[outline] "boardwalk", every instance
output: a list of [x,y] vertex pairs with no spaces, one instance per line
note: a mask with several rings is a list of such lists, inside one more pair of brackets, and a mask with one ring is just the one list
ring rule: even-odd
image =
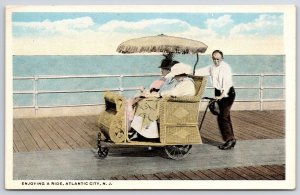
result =
[[[30,169],[30,165],[22,170],[22,166],[26,160],[30,163],[34,157],[39,158],[45,158],[45,163],[57,158],[59,162],[70,163],[64,170],[71,166],[77,166],[77,162],[73,165],[73,161],[68,162],[67,156],[71,159],[75,158],[79,154],[86,155],[87,160],[81,163],[87,167],[90,162],[92,167],[97,162],[94,162],[95,156],[90,155],[90,151],[96,151],[96,138],[98,131],[96,124],[97,116],[77,116],[75,117],[33,118],[27,119],[14,119],[13,139],[14,159],[14,167],[18,167],[14,171],[14,178],[23,180],[25,176],[43,178],[41,171],[45,171],[49,172],[48,167],[41,167],[41,170],[37,169],[36,175],[23,172]],[[100,178],[92,171],[90,175],[84,175],[90,179],[131,180],[202,180],[280,180],[285,179],[285,161],[278,157],[278,162],[270,163],[272,156],[264,163],[254,161],[248,165],[241,163],[242,166],[237,165],[225,167],[213,166],[209,164],[200,169],[196,167],[180,169],[173,171],[168,170],[167,168],[163,171],[135,173],[129,174],[120,174],[116,173]],[[239,148],[235,148],[235,152],[242,152],[243,147],[247,148],[247,142],[251,141],[256,144],[266,144],[258,140],[269,140],[274,143],[277,140],[283,140],[285,136],[284,121],[284,111],[232,111],[232,119]],[[212,154],[217,155],[218,150],[214,146],[222,141],[216,122],[216,117],[208,113],[201,131],[202,140],[209,149],[207,151],[214,150]],[[139,153],[134,152],[128,155],[126,159],[130,159],[136,161],[137,158],[129,158]],[[80,173],[69,172],[75,179],[79,179]],[[62,179],[58,168],[57,178],[51,179]],[[142,159],[147,156],[135,156]],[[165,162],[163,160],[158,158],[157,161]],[[112,159],[116,157],[112,156],[107,159]],[[272,155],[276,155],[276,149]],[[202,146],[201,150],[207,148]],[[101,161],[107,163],[111,161]],[[59,158],[60,154],[64,157]],[[197,158],[194,156],[189,159]],[[198,151],[197,147],[194,151]],[[148,155],[154,154],[150,152]],[[212,158],[209,155],[208,159]],[[282,147],[284,148],[284,141]]]
[[160,172],[153,174],[142,174],[138,175],[126,176],[111,177],[110,180],[283,180],[285,177],[285,165],[265,165],[263,166],[255,166],[240,167],[228,168],[216,169],[198,170],[194,170],[174,172]]
[[263,179],[270,180],[263,172],[257,172],[265,166],[272,169],[268,172],[284,180],[285,170],[281,168],[278,174],[274,166],[284,166],[285,162],[285,143],[283,139],[266,139],[264,140],[247,140],[239,141],[237,146],[233,150],[227,151],[223,151],[210,144],[194,145],[191,150],[189,155],[184,159],[177,161],[172,160],[161,157],[159,149],[149,150],[145,147],[133,148],[110,148],[110,152],[107,158],[103,159],[97,159],[97,149],[66,150],[60,151],[46,151],[22,152],[14,154],[14,179],[33,179],[62,180],[66,179],[79,180],[96,180],[120,178],[124,178],[130,180],[144,176],[156,178],[162,180],[168,180],[175,177],[174,174],[184,173],[188,174],[192,171],[198,173],[194,178],[204,180],[204,176],[207,171],[212,174],[207,179],[213,177],[216,179],[220,177],[227,180],[232,180],[229,169],[239,168],[234,171],[241,170],[237,173],[241,179],[247,177],[257,180]]
[[[96,139],[98,131],[96,124],[97,116],[73,116],[71,117],[34,118],[26,119],[14,119],[14,126],[13,130],[14,140],[14,152],[44,151],[51,150],[72,150],[88,148],[96,148]],[[232,111],[232,119],[234,126],[236,139],[240,140],[269,139],[283,139],[285,135],[284,128],[284,111]],[[215,116],[209,113],[206,116],[201,132],[201,135],[204,143],[214,143],[223,142],[217,125]]]

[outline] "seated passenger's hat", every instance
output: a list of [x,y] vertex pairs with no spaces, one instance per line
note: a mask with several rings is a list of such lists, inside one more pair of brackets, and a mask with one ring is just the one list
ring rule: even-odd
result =
[[165,78],[171,78],[177,75],[185,75],[192,74],[192,70],[191,66],[190,66],[187,64],[182,63],[178,63],[176,64],[171,68],[171,72],[166,75]]
[[170,70],[172,66],[180,62],[174,60],[174,61],[171,59],[166,58],[162,60],[161,63],[161,65],[157,68],[160,68]]

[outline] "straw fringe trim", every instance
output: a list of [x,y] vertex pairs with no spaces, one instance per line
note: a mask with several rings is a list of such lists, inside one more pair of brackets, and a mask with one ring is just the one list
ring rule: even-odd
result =
[[160,52],[176,53],[181,54],[188,54],[203,53],[205,52],[207,48],[199,48],[185,47],[171,46],[164,45],[162,46],[146,46],[142,47],[132,46],[127,46],[121,45],[117,48],[117,52],[122,53],[141,53]]

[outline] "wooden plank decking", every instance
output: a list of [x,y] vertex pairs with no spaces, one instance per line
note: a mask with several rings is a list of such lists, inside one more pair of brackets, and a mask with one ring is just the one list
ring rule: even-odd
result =
[[[13,119],[13,147],[14,153],[23,152],[59,150],[73,150],[89,148],[96,148],[96,141],[98,130],[96,123],[98,116],[74,116],[70,117],[35,118],[25,119]],[[195,170],[171,172],[158,172],[154,174],[145,174],[126,176],[118,176],[102,179],[117,180],[285,180],[285,164],[279,165],[269,165],[238,167],[224,168],[201,170]],[[235,135],[238,140],[276,139],[283,139],[285,136],[285,111],[232,111],[232,118]],[[207,113],[201,132],[202,139],[204,143],[208,143],[223,142],[216,121],[216,117],[210,113]]]
[[[20,119],[14,119],[13,138],[13,145],[14,152],[46,151],[47,150],[71,150],[87,148],[96,148],[96,140],[98,129],[96,125],[97,116],[83,116],[40,118]],[[285,134],[284,124],[285,116],[284,111],[232,111],[232,118],[235,135],[238,140],[269,139],[273,139],[284,138]],[[223,142],[216,121],[216,117],[208,112],[205,119],[201,132],[202,139],[205,143],[214,142]]]
[[106,179],[115,180],[285,180],[285,165],[264,165],[262,166],[236,167],[232,168],[206,169],[208,170],[196,170],[173,172],[160,172],[153,174],[146,174],[126,176],[120,176],[108,178]]

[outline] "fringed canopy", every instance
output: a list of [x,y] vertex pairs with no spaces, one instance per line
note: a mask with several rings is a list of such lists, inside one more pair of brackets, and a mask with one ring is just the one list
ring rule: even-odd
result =
[[186,54],[190,54],[203,53],[207,50],[207,45],[199,41],[183,38],[163,35],[159,35],[157,36],[152,36],[133,39],[124,42],[119,45],[117,49],[117,52],[122,53],[143,53],[158,52],[169,53]]

